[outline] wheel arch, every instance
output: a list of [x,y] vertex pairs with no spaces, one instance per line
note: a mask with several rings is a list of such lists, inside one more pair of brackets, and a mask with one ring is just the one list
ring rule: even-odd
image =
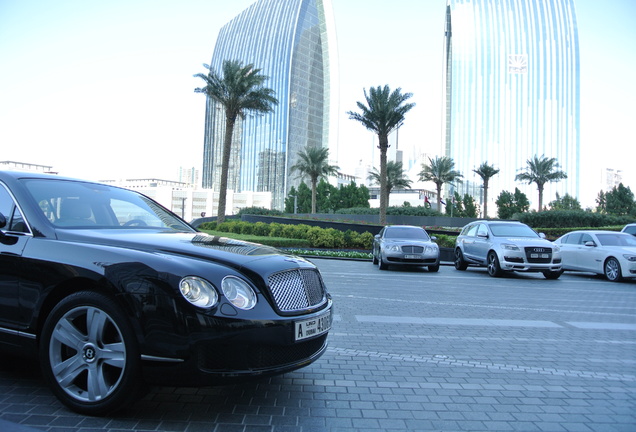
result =
[[136,336],[138,343],[142,340],[141,335],[142,333],[136,321],[129,318],[134,313],[127,302],[122,301],[121,296],[118,296],[115,288],[105,283],[100,283],[94,280],[84,277],[75,277],[77,278],[68,279],[60,283],[47,293],[38,310],[38,314],[35,318],[36,341],[38,348],[40,344],[40,339],[44,325],[48,317],[56,305],[63,299],[75,293],[82,291],[90,291],[98,293],[107,297],[120,307],[128,322]]
[[606,274],[606,266],[609,261],[613,259],[617,263],[618,267],[618,272],[619,272],[618,276],[617,281],[621,281],[624,277],[623,270],[620,259],[616,257],[613,255],[609,255],[604,259],[603,264],[601,270],[601,274],[605,276]]

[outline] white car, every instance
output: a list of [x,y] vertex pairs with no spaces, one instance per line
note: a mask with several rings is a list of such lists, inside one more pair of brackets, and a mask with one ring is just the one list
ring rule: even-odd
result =
[[619,281],[625,278],[636,278],[636,237],[629,234],[611,231],[591,230],[584,231],[573,231],[561,237],[554,242],[561,248],[563,270],[591,272],[603,275],[610,281]]
[[636,223],[630,223],[632,224],[627,224],[621,231],[632,235],[635,236],[636,236]]

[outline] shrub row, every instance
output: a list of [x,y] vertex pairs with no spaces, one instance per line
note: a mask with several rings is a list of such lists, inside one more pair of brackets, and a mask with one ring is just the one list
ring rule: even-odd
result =
[[[392,206],[387,208],[387,215],[406,216],[439,216],[442,214],[427,207],[421,206],[406,207],[404,206]],[[370,215],[379,215],[379,208],[361,208],[357,207],[355,208],[341,209],[336,211],[335,214]]]
[[433,234],[436,238],[436,242],[440,247],[453,248],[455,247],[455,241],[457,237],[456,235]]
[[314,227],[304,224],[291,224],[269,223],[259,222],[253,223],[242,221],[226,221],[219,224],[215,222],[205,222],[198,227],[203,230],[210,230],[247,235],[253,235],[265,237],[278,237],[294,239],[303,239],[308,241],[309,247],[316,248],[337,248],[360,249],[371,249],[373,240],[373,236],[370,232],[365,232],[361,234],[352,230],[342,231],[331,228]]
[[634,217],[624,216],[618,216],[598,213],[581,210],[551,210],[549,211],[524,213],[513,216],[518,220],[532,227],[550,227],[551,229],[564,228],[569,228],[584,229],[578,227],[589,227],[592,229],[597,229],[602,227],[623,226],[634,221]]

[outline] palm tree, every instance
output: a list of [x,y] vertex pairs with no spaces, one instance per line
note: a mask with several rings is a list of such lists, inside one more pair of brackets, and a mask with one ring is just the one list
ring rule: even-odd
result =
[[229,165],[231,151],[232,139],[235,123],[238,117],[244,118],[247,112],[267,113],[273,111],[273,106],[278,104],[274,90],[263,86],[268,77],[259,73],[261,69],[255,68],[253,64],[244,65],[239,60],[225,60],[222,65],[222,74],[217,73],[212,67],[206,64],[202,65],[209,70],[207,74],[199,73],[193,76],[203,79],[206,87],[195,88],[195,92],[205,94],[224,108],[225,112],[225,133],[223,146],[217,222],[223,222],[225,218],[226,201]]
[[312,197],[311,202],[311,214],[316,213],[316,195],[317,184],[320,179],[337,173],[339,166],[328,164],[328,156],[329,150],[325,147],[313,147],[307,146],[304,150],[298,153],[299,161],[289,169],[292,172],[298,171],[300,173],[299,177],[309,177],[311,184]]
[[[405,174],[402,162],[388,161],[387,164],[387,191],[389,195],[394,188],[398,188],[405,189],[409,188],[412,182]],[[380,172],[374,167],[369,173],[368,180],[375,184],[381,184],[381,179]]]
[[487,162],[483,162],[478,168],[473,170],[473,172],[480,176],[483,180],[484,200],[483,217],[487,219],[488,188],[489,186],[489,180],[501,171],[490,165],[489,166]]
[[538,194],[538,212],[542,211],[544,185],[548,182],[556,182],[567,178],[567,174],[559,169],[559,165],[555,158],[547,158],[544,154],[540,157],[535,155],[532,159],[527,160],[527,171],[517,174],[515,180],[520,181],[527,181],[528,184],[535,183],[537,184]]
[[349,118],[360,122],[369,130],[375,132],[378,137],[378,147],[380,151],[380,225],[386,225],[386,212],[388,205],[387,176],[387,163],[388,135],[395,129],[400,127],[403,123],[405,114],[414,107],[415,103],[404,103],[413,96],[410,92],[402,94],[400,87],[391,92],[389,86],[370,87],[368,94],[364,89],[366,104],[357,101],[357,106],[361,112],[348,111]]
[[429,156],[430,165],[422,164],[423,169],[419,174],[420,181],[431,181],[435,183],[437,188],[437,208],[439,212],[441,208],[441,190],[444,183],[450,183],[457,180],[460,183],[463,176],[459,171],[454,170],[454,162],[452,158],[445,156],[432,159]]

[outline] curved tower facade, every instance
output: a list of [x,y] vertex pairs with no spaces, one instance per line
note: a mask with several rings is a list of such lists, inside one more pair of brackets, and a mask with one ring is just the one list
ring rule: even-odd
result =
[[[264,85],[273,89],[279,102],[273,113],[249,115],[236,123],[227,187],[237,192],[252,191],[272,191],[272,208],[283,210],[286,191],[292,186],[299,184],[295,174],[290,175],[290,167],[296,163],[298,153],[306,146],[329,146],[330,134],[336,135],[333,111],[338,108],[329,101],[338,100],[331,95],[337,89],[335,53],[333,17],[329,0],[259,0],[223,27],[220,31],[214,51],[211,66],[219,72],[224,60],[239,60],[246,64],[252,64],[269,78]],[[225,124],[224,109],[208,97],[206,115],[203,167],[203,187],[217,189],[220,181],[221,155]]]
[[460,194],[468,193],[480,200],[482,196],[482,180],[472,171],[485,161],[501,170],[489,182],[489,209],[495,209],[494,201],[502,190],[514,191],[517,186],[535,203],[538,195],[535,184],[529,185],[514,181],[516,174],[526,168],[526,161],[536,155],[555,158],[569,177],[557,183],[546,184],[544,195],[545,204],[555,199],[556,192],[579,197],[580,136],[579,45],[574,0],[447,0],[445,39],[445,101],[444,154],[453,158],[456,167],[464,176],[464,182],[455,187]]

